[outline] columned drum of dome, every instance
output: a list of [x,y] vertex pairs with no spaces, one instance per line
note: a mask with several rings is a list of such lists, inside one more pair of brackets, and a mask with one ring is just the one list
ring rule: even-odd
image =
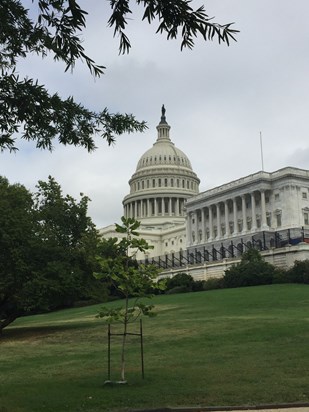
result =
[[188,198],[199,193],[199,179],[192,169],[191,163],[186,155],[174,145],[170,138],[170,127],[166,120],[164,106],[162,106],[161,120],[157,127],[157,139],[152,148],[147,151],[143,154],[138,162],[136,170],[129,181],[130,189],[130,193],[123,199],[124,213],[125,217],[133,217],[140,221],[144,225],[151,225],[157,228],[164,225],[169,222],[176,224],[183,224],[185,220],[184,204]]

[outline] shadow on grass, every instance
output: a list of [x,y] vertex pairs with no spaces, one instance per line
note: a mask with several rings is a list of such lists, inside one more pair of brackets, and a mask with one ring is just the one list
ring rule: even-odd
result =
[[14,341],[44,337],[59,332],[69,332],[78,331],[93,330],[97,328],[102,328],[102,325],[95,324],[84,322],[77,323],[72,323],[55,325],[25,326],[10,326],[9,328],[5,328],[0,338],[0,341],[4,342],[10,340],[14,339]]

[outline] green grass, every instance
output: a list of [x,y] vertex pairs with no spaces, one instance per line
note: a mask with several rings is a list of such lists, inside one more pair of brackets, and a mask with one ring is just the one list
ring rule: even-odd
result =
[[[309,288],[305,285],[274,285],[247,288],[219,290],[178,295],[160,296],[153,299],[159,316],[143,320],[145,351],[145,380],[141,380],[138,339],[131,337],[128,349],[127,370],[128,385],[118,386],[103,386],[107,375],[107,329],[102,320],[94,318],[100,305],[62,311],[19,319],[10,327],[6,329],[0,343],[0,412],[79,412],[83,411],[92,412],[129,409],[188,406],[249,405],[272,403],[309,402],[308,380],[309,362]],[[112,379],[119,379],[119,338],[113,337]]]

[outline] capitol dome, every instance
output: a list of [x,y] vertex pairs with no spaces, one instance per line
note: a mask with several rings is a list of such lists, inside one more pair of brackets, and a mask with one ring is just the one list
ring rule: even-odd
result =
[[145,224],[165,225],[168,222],[179,223],[183,223],[185,218],[184,207],[186,199],[198,193],[200,181],[197,176],[193,171],[190,161],[186,155],[174,145],[169,136],[170,128],[166,120],[164,106],[162,106],[162,111],[161,120],[157,128],[157,139],[153,146],[142,155],[137,164],[136,170],[129,181],[130,189],[130,194],[125,197],[123,201],[124,209],[124,215],[128,217],[133,217]]

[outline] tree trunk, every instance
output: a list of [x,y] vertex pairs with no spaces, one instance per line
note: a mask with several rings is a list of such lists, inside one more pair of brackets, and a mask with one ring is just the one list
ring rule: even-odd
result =
[[125,382],[125,349],[127,333],[128,319],[128,296],[126,296],[125,312],[124,321],[123,339],[122,342],[121,361],[121,381],[124,382]]
[[125,347],[126,343],[127,327],[127,321],[125,321],[124,327],[124,331],[122,343],[121,361],[121,381],[125,382]]
[[18,316],[19,315],[14,314],[9,316],[5,319],[1,321],[0,322],[0,337],[2,334],[3,329],[14,321]]

